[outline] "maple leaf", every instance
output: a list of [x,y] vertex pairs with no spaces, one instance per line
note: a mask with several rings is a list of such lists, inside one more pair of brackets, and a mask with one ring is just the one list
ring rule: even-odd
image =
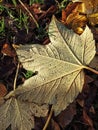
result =
[[68,29],[54,18],[53,18],[49,28],[49,31],[51,43],[50,44],[45,46],[39,45],[34,45],[28,46],[28,45],[23,47],[19,50],[17,52],[20,58],[21,62],[23,62],[23,66],[27,69],[35,71],[38,71],[38,74],[28,80],[15,91],[16,96],[18,93],[18,98],[23,101],[28,100],[32,102],[34,102],[38,104],[53,104],[53,108],[56,115],[57,114],[59,113],[67,107],[69,103],[70,103],[75,99],[79,92],[81,92],[84,82],[84,76],[83,67],[84,69],[86,64],[87,66],[95,55],[95,43],[93,39],[93,35],[90,30],[87,26],[84,32],[81,36],[79,36],[73,32],[74,31]]
[[29,45],[21,46],[21,48],[17,50],[17,54],[18,54],[20,60],[25,68],[32,71],[38,71],[38,74],[32,77],[25,81],[25,83],[19,86],[18,87],[18,88],[11,92],[5,97],[6,101],[0,106],[0,123],[0,128],[3,130],[9,126],[10,124],[13,130],[14,129],[22,129],[29,130],[34,127],[34,122],[32,118],[34,118],[31,116],[46,116],[48,108],[49,107],[47,106],[52,104],[52,107],[56,116],[58,114],[67,107],[69,103],[73,102],[73,101],[81,91],[84,83],[84,75],[83,68],[89,68],[85,66],[88,65],[93,58],[95,54],[95,43],[93,39],[93,35],[88,27],[86,25],[86,28],[82,35],[80,35],[80,36],[76,34],[71,30],[67,29],[64,25],[59,22],[53,17],[52,21],[49,27],[49,32],[51,43],[47,45],[44,46],[35,44],[36,45]]

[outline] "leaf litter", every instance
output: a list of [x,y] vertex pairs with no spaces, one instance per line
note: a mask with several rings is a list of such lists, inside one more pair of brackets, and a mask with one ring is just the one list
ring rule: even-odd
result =
[[[3,125],[4,129],[6,129],[11,124],[12,129],[17,129],[17,128],[21,129],[25,128],[26,129],[30,129],[34,127],[34,120],[33,116],[37,116],[35,119],[39,117],[40,121],[39,120],[35,120],[35,125],[35,129],[43,129],[45,123],[47,119],[48,118],[42,117],[39,116],[43,116],[41,115],[46,116],[49,109],[47,105],[43,106],[46,108],[42,108],[42,114],[41,111],[41,107],[43,107],[42,103],[44,99],[39,103],[35,104],[40,98],[39,96],[39,99],[35,98],[36,102],[32,103],[32,99],[29,98],[29,94],[27,94],[27,98],[22,99],[23,94],[26,90],[24,88],[24,90],[20,92],[21,94],[19,95],[19,90],[21,90],[21,84],[19,88],[18,85],[24,82],[28,82],[27,81],[23,74],[24,73],[29,72],[24,68],[28,68],[32,65],[26,66],[26,62],[31,62],[37,55],[41,55],[47,57],[51,57],[53,61],[53,59],[58,59],[55,61],[59,61],[59,59],[63,61],[65,59],[62,55],[63,53],[58,54],[58,51],[62,53],[65,48],[63,44],[61,49],[61,46],[56,44],[56,46],[48,45],[46,47],[39,45],[26,45],[19,48],[22,52],[21,56],[19,56],[19,58],[21,57],[23,62],[24,62],[22,67],[22,64],[19,69],[19,72],[17,80],[17,88],[16,89],[13,93],[13,83],[15,76],[15,71],[17,67],[17,62],[18,62],[17,58],[17,54],[13,55],[14,54],[13,49],[11,50],[7,48],[3,45],[5,43],[6,39],[5,37],[2,42],[2,39],[0,42],[3,43],[3,44],[0,44],[0,49],[3,48],[3,51],[0,54],[1,60],[2,58],[1,64],[4,59],[7,56],[6,62],[12,58],[8,67],[11,70],[9,67],[12,61],[13,61],[14,65],[14,70],[10,73],[6,74],[7,78],[4,78],[4,80],[1,80],[4,86],[3,87],[1,94],[1,98],[0,103],[2,104],[1,107],[4,107],[8,102],[9,106],[9,107],[7,112],[10,113],[10,109],[13,105],[14,110],[11,110],[14,116],[12,118],[11,115],[7,116],[9,120],[5,124],[7,125]],[[87,91],[82,97],[83,99],[81,99],[84,103],[80,106],[79,106],[81,102],[79,100],[74,103],[77,107],[73,108],[72,107],[73,111],[68,110],[72,113],[72,114],[68,124],[66,124],[68,117],[66,120],[64,117],[61,113],[59,114],[61,118],[59,121],[57,116],[52,116],[50,123],[48,125],[47,129],[60,129],[60,126],[61,127],[68,130],[68,129],[72,128],[73,129],[97,129],[97,125],[96,122],[97,120],[94,111],[94,109],[96,113],[97,107],[95,104],[93,108],[94,99],[96,99],[97,95],[97,84],[98,76],[88,72],[90,71],[86,70],[85,74],[91,76],[94,80],[90,82],[92,83],[88,83],[86,84],[90,86],[84,88],[87,88]],[[88,65],[90,61],[89,58],[87,60],[87,57],[83,58],[83,54],[82,53],[79,57],[80,54],[77,48],[74,48],[74,42],[72,46],[73,52],[72,49],[73,55],[75,51],[79,54],[75,56],[76,58],[74,62],[74,60],[70,59],[71,53],[68,53],[65,57],[65,58],[69,64],[71,60],[72,60],[72,64],[79,64],[83,63],[83,67],[86,65]],[[41,18],[43,19],[45,17],[46,19],[48,15],[48,11],[45,11],[47,10],[40,12],[40,11],[38,7],[36,8],[38,12],[37,15],[42,14]],[[55,39],[53,35],[52,37],[52,32],[56,35],[55,31],[50,31],[49,34],[50,40],[52,39],[54,44]],[[28,108],[28,104],[26,109],[25,111],[23,107],[21,107],[28,103],[28,99],[30,104],[34,108],[29,109]],[[51,13],[51,17],[54,12],[51,12],[55,6],[51,7],[52,6],[53,2],[52,4],[48,5],[49,10]],[[53,104],[53,106],[56,102],[57,101],[52,99],[52,101],[48,102],[50,101],[45,102],[45,104]],[[92,86],[96,89],[91,89],[91,92],[95,92],[91,98],[90,90],[89,92],[88,89]],[[56,32],[59,32],[62,27],[63,29],[63,26],[59,24],[59,26],[57,26],[57,22],[56,20],[56,25],[59,29],[56,30]],[[51,84],[53,85],[51,86],[59,85],[61,81],[57,81],[57,80]],[[70,41],[74,34],[71,33],[72,36],[65,39],[67,43]],[[26,127],[24,123],[26,119],[27,123],[29,118],[30,127],[27,126]],[[17,113],[18,107],[21,113],[21,117],[18,115],[15,116],[15,113]],[[27,80],[29,80],[38,76],[40,71],[38,71],[37,75],[36,75]],[[48,70],[48,66],[50,65],[46,59],[45,63],[48,64],[46,67],[47,69],[45,70]],[[2,99],[6,92],[9,93],[6,97],[7,98]],[[28,118],[25,118],[22,114],[23,110]],[[57,67],[56,69],[58,70],[57,75],[60,73],[61,69]],[[4,118],[2,118],[5,123],[5,118],[6,113],[5,112],[3,116]],[[92,124],[86,121],[89,120],[89,121],[93,120],[93,125],[90,125]],[[92,64],[92,68],[96,68],[97,62],[96,62],[94,66]],[[40,38],[39,42],[42,43],[41,39],[43,39],[43,37],[37,37]],[[19,124],[18,119],[22,121],[23,119],[24,121],[20,123],[20,127]],[[34,67],[34,69],[32,68],[33,72],[36,71],[36,67],[32,66]],[[47,39],[47,34],[45,43],[50,42]],[[36,122],[39,122],[39,126],[36,127]],[[89,57],[93,57],[94,53],[94,52],[89,56]],[[43,77],[43,82],[47,81],[46,80],[46,76],[44,79]],[[19,34],[17,38],[15,34],[15,39],[17,39],[19,39]],[[44,69],[40,65],[39,70]],[[68,36],[72,31],[73,30],[68,30],[69,32]],[[94,29],[97,29],[94,27],[96,24],[95,22],[93,26]],[[51,65],[50,68],[49,72],[51,75]],[[48,24],[52,21],[48,19]],[[26,35],[28,34],[25,34],[31,42],[31,39]],[[90,29],[85,25],[86,29]],[[94,38],[96,35],[96,30],[95,31]],[[1,68],[6,65],[4,63]],[[26,40],[22,43],[27,43]],[[38,31],[37,34],[41,32],[42,31]],[[36,36],[36,31],[35,33],[33,36]],[[64,36],[64,32],[63,31],[62,36]],[[87,35],[89,40],[90,36]],[[69,58],[66,57],[70,54]],[[43,125],[40,127],[41,122]],[[83,26],[84,33],[85,33],[84,27]],[[22,34],[22,32],[18,30],[21,34]],[[28,54],[30,56],[28,60]],[[5,86],[7,88],[7,92],[5,88]],[[26,113],[27,108],[29,110]],[[76,110],[76,113],[72,112]],[[11,6],[10,7],[12,8],[12,4],[10,4]],[[87,39],[87,43],[89,43],[90,39],[89,42]],[[6,68],[5,66],[5,71],[6,71],[7,66]],[[36,88],[34,91],[37,92]],[[32,59],[32,54],[34,55],[33,57]],[[5,92],[2,94],[3,90]],[[84,110],[86,107],[88,109]],[[37,109],[39,111],[36,113]],[[85,35],[84,34],[84,39],[85,39]],[[9,5],[7,5],[8,7],[9,9]],[[44,7],[42,8],[46,8],[48,7]],[[58,7],[57,7],[55,11],[56,11]],[[32,22],[34,26],[34,22]],[[44,26],[42,28],[46,26],[44,24]],[[90,24],[90,28],[92,28],[91,26]],[[18,32],[16,30],[16,29],[14,31]],[[95,40],[97,41],[97,37]],[[38,40],[34,42],[38,42]],[[10,43],[12,42],[14,41],[10,41]],[[77,42],[75,43],[79,45]],[[88,56],[86,53],[84,54]],[[51,95],[49,98],[51,99]],[[88,98],[84,98],[85,96]],[[84,116],[82,119],[82,115]],[[44,120],[43,124],[42,120]],[[64,123],[62,126],[62,122]],[[10,45],[11,47],[11,44],[7,44]],[[78,98],[80,97],[75,96]],[[54,123],[54,126],[50,126],[53,125]],[[89,48],[88,45],[87,48]],[[5,47],[6,50],[4,50]],[[27,53],[29,51],[30,53]],[[26,52],[27,55],[25,55]],[[5,74],[5,72],[4,73],[1,74]],[[97,102],[94,103],[97,104]],[[21,4],[20,7],[21,9]],[[74,23],[75,21],[72,22]],[[12,29],[11,32],[12,34]],[[20,42],[21,44],[21,39]],[[66,51],[67,53],[67,48]],[[79,68],[82,69],[84,68]],[[47,84],[46,87],[48,86]],[[78,103],[79,105],[76,104]],[[77,120],[80,119],[79,121]],[[74,59],[74,55],[73,58]]]

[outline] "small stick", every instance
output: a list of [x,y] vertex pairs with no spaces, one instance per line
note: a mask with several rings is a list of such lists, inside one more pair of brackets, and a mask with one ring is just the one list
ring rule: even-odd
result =
[[46,130],[48,126],[53,113],[53,109],[51,108],[48,118],[42,130]]
[[18,0],[20,3],[29,14],[32,19],[33,19],[35,24],[36,24],[37,28],[39,28],[39,24],[38,23],[34,17],[28,9],[21,0]]
[[19,68],[20,63],[18,63],[16,73],[14,81],[13,90],[17,89],[16,88],[16,83],[18,74]]

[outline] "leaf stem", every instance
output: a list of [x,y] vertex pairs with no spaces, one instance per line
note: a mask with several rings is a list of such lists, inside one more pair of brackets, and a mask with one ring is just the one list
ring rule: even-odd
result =
[[46,130],[48,126],[53,113],[53,109],[51,108],[48,118],[45,124],[43,129],[41,130]]
[[94,69],[87,66],[84,66],[85,69],[89,70],[94,73],[97,74],[98,74],[98,71]]
[[30,16],[33,20],[36,25],[37,28],[39,28],[39,24],[38,23],[34,17],[28,9],[21,0],[18,0],[20,3],[29,14]]

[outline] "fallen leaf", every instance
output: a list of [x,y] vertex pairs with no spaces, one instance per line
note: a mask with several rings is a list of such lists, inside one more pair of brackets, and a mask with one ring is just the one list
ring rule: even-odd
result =
[[13,48],[14,47],[9,44],[10,43],[5,43],[4,45],[3,43],[3,46],[1,50],[1,53],[8,56],[12,57],[16,57],[17,54],[16,53],[15,49]]
[[[52,129],[55,130],[60,130],[60,128],[58,124],[59,123],[57,123],[52,119],[51,123],[52,121]],[[49,128],[49,130],[50,130],[50,129]]]
[[[82,92],[78,95],[77,102],[81,107],[84,107],[86,100],[87,102],[88,96],[89,95],[92,94],[88,91],[90,91],[90,87],[89,83],[91,83],[95,80],[94,79],[87,75],[85,75],[85,82],[83,86]],[[89,93],[90,93],[91,94],[89,94]],[[92,96],[91,95],[91,97],[92,97]]]
[[92,105],[89,111],[94,114],[96,114],[95,110],[93,106]]
[[71,27],[74,31],[76,33],[80,35],[82,34],[86,26],[87,22],[87,18],[85,14],[79,14],[79,12],[75,12],[71,14],[67,17],[66,21],[67,25]]
[[[75,2],[73,3],[69,3],[65,9],[62,9],[62,21],[65,22],[65,21],[68,16],[69,15],[74,12],[77,12],[78,11],[79,13],[78,8],[80,10],[79,8],[82,7],[83,3],[81,2]],[[79,12],[84,12],[84,9],[80,9],[82,10]]]
[[82,89],[84,82],[84,73],[83,68],[88,68],[84,65],[88,65],[94,56],[95,54],[95,47],[93,37],[93,35],[88,27],[87,26],[85,30],[81,36],[76,34],[71,30],[67,29],[64,25],[59,22],[53,17],[52,21],[49,28],[49,31],[51,43],[45,46],[34,44],[36,45],[29,45],[21,46],[17,51],[18,56],[24,67],[28,70],[34,71],[38,71],[38,74],[26,80],[24,84],[18,86],[18,88],[11,92],[3,98],[6,99],[5,103],[1,105],[0,106],[0,123],[0,128],[4,130],[5,129],[6,129],[10,124],[13,130],[19,129],[32,130],[30,129],[34,127],[34,121],[33,116],[47,116],[48,106],[52,104],[52,109],[54,109],[54,114],[56,115],[58,114],[68,106],[77,96]]
[[87,98],[85,100],[85,105],[88,110],[90,109],[96,97],[97,93],[97,88],[93,82],[92,84],[89,88],[89,92]]
[[97,13],[93,13],[89,15],[88,16],[89,23],[93,26],[97,25],[98,23],[98,11]]
[[74,2],[83,2],[85,5],[86,13],[89,14],[94,13],[98,11],[98,0],[71,0]]
[[[95,54],[95,47],[94,43],[93,36],[89,28],[87,26],[86,28],[83,34],[84,35],[79,36],[73,32],[74,31],[68,29],[54,18],[53,18],[49,28],[50,28],[49,31],[51,43],[48,45],[44,46],[38,45],[26,46],[22,46],[17,52],[24,67],[29,70],[38,71],[38,74],[28,80],[15,91],[16,96],[18,93],[19,97],[17,97],[21,100],[28,100],[32,102],[32,101],[39,104],[43,104],[44,103],[49,104],[53,104],[53,108],[56,115],[66,108],[68,105],[70,103],[75,99],[79,92],[81,92],[83,84],[84,84],[84,73],[82,70],[84,67],[84,65],[89,64]],[[32,96],[29,95],[34,95]]]
[[71,104],[63,111],[56,117],[56,122],[63,128],[67,126],[72,120],[74,116],[76,113],[76,103],[74,102]]
[[75,32],[80,35],[81,34],[82,34],[84,30],[88,20],[87,21],[87,17],[85,13],[85,7],[83,2],[76,2],[72,3],[69,3],[67,7],[66,8],[62,10],[62,22],[68,27],[74,30],[74,32]]
[[7,94],[7,90],[5,85],[2,83],[0,83],[0,98],[5,96]]
[[93,130],[93,123],[92,119],[88,116],[85,110],[83,110],[83,120],[85,124],[92,128],[92,130]]
[[98,55],[96,55],[93,59],[90,64],[90,67],[92,67],[98,70]]
[[[84,4],[83,2],[75,2],[73,3],[69,3],[65,9],[62,10],[65,11],[64,15],[62,17],[62,21],[65,21],[68,15],[70,15],[72,13],[77,12],[81,13],[85,13],[85,9]],[[64,18],[63,19],[63,17],[64,17]]]

